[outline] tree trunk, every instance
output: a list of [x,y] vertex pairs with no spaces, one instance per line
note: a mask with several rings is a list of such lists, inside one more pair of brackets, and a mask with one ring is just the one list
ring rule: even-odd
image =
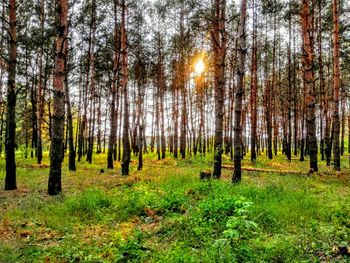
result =
[[316,127],[316,120],[315,109],[316,103],[314,82],[313,67],[313,46],[312,27],[311,23],[313,14],[313,8],[310,9],[308,0],[302,0],[302,13],[301,17],[302,21],[303,51],[303,74],[305,89],[307,91],[307,95],[305,97],[305,104],[307,108],[307,112],[306,116],[307,122],[307,132],[308,144],[310,159],[310,172],[317,172],[318,170],[317,150]]
[[213,23],[212,42],[214,53],[214,79],[215,101],[215,130],[214,153],[214,162],[213,177],[217,179],[221,177],[222,156],[223,150],[223,110],[224,104],[225,82],[225,66],[226,44],[227,41],[226,36],[225,26],[226,12],[226,0],[215,0],[215,18]]
[[52,138],[50,150],[50,171],[48,185],[48,195],[56,195],[62,192],[61,181],[61,169],[63,158],[63,151],[64,121],[65,114],[64,103],[64,83],[66,70],[65,68],[68,52],[67,45],[68,37],[67,39],[68,31],[68,0],[56,0],[57,11],[57,19],[59,22],[57,26],[56,49],[55,69],[54,76],[54,85],[53,108],[52,133]]
[[[66,71],[65,78],[65,94],[67,110],[67,125],[68,137],[69,157],[69,170],[72,171],[76,171],[76,165],[75,160],[76,154],[74,146],[74,139],[73,122],[73,118],[71,108],[70,96],[69,92],[68,73],[69,69],[67,65],[68,61],[68,57],[66,57],[65,63],[66,63],[65,67]],[[67,50],[68,48],[68,42],[67,44]]]
[[185,48],[184,21],[184,3],[181,4],[180,19],[180,57],[179,78],[179,82],[180,80],[179,87],[181,92],[182,98],[181,120],[180,125],[180,153],[183,160],[186,156],[186,143],[187,127],[186,118],[187,114],[186,95],[186,86],[185,75],[186,77],[185,70]]
[[242,0],[241,5],[239,26],[238,43],[237,47],[239,51],[238,63],[237,72],[237,84],[235,98],[235,110],[234,133],[234,171],[232,181],[235,183],[241,181],[241,171],[242,149],[242,129],[241,125],[242,105],[242,100],[244,88],[244,75],[245,67],[246,45],[246,33],[245,28],[246,22],[247,0]]
[[9,3],[9,46],[8,75],[7,103],[7,117],[6,121],[7,125],[6,140],[6,169],[5,186],[5,190],[12,190],[17,189],[16,180],[16,163],[15,159],[16,139],[16,78],[17,56],[17,31],[16,24],[17,20],[16,15],[16,0],[10,0]]
[[174,84],[173,87],[173,118],[174,126],[173,145],[173,150],[174,158],[177,158],[178,156],[178,95],[177,88]]
[[333,0],[333,93],[334,107],[333,120],[334,120],[333,124],[334,130],[333,134],[334,156],[334,167],[336,170],[340,170],[340,156],[339,137],[340,133],[339,102],[340,75],[339,49],[339,17],[338,12],[339,0]]
[[122,62],[122,87],[124,95],[124,112],[123,135],[123,150],[122,165],[121,163],[122,169],[122,175],[129,175],[129,166],[131,155],[129,135],[129,105],[128,90],[127,86],[128,82],[128,50],[126,26],[126,7],[125,0],[121,0],[122,15],[121,30],[121,40]]
[[346,92],[344,88],[345,87],[341,88],[341,124],[341,128],[340,145],[340,153],[342,157],[344,155],[345,147],[345,140],[344,142],[345,136],[345,129],[346,119],[345,106]]
[[257,135],[257,35],[257,15],[256,10],[255,1],[253,0],[253,28],[252,49],[251,72],[251,97],[250,101],[251,113],[251,162],[255,162],[257,157],[256,153]]
[[91,42],[89,56],[90,57],[89,61],[91,73],[90,78],[90,99],[89,103],[90,107],[89,126],[88,135],[87,150],[87,154],[86,159],[88,163],[92,164],[92,158],[94,142],[95,119],[96,91],[95,68],[95,61],[96,55],[95,57],[96,27],[96,4],[95,0],[92,0],[91,12],[91,23],[90,27],[91,33]]
[[120,46],[121,48],[120,41],[120,32],[118,28],[117,12],[118,0],[114,0],[114,49],[113,72],[113,78],[111,88],[111,94],[112,96],[111,100],[110,121],[110,131],[108,144],[107,167],[109,169],[113,169],[114,165],[113,164],[113,154],[115,153],[116,145],[117,124],[116,107],[116,98],[118,83],[118,79],[119,81],[118,74],[120,65]]
[[323,62],[322,41],[322,14],[321,16],[322,9],[321,5],[322,1],[320,0],[318,2],[318,13],[319,17],[318,22],[318,47],[319,55],[318,59],[320,86],[320,94],[321,98],[320,107],[320,148],[322,161],[326,160],[325,159],[325,140],[324,121],[326,117],[327,119],[327,111],[326,100],[327,100],[325,92],[325,81],[323,71]]
[[[42,159],[42,125],[42,121],[44,110],[44,106],[43,85],[43,48],[40,48],[39,55],[39,63],[38,90],[37,94],[38,98],[37,100],[38,104],[37,115],[37,123],[38,121],[37,128],[38,135],[37,138],[37,163],[41,165]],[[44,43],[44,34],[45,12],[45,0],[41,0],[40,3],[41,14],[40,19],[40,33],[41,43]]]
[[[291,23],[292,18],[291,14],[289,14],[288,23],[289,40],[288,47],[288,114],[287,118],[288,120],[288,134],[286,140],[286,155],[288,160],[291,161],[292,149],[291,150],[292,140],[292,113],[291,115],[292,109],[292,95],[293,97],[292,90],[292,69],[291,54],[292,34],[292,28]],[[291,8],[291,0],[289,0],[289,8]]]

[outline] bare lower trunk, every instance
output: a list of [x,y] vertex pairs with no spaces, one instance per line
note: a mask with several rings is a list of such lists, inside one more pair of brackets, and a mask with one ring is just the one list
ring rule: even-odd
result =
[[16,15],[16,0],[10,0],[9,3],[9,49],[8,72],[7,102],[7,117],[6,121],[7,125],[6,140],[6,169],[5,186],[5,190],[12,190],[17,189],[16,180],[16,164],[15,159],[16,137],[16,77],[17,55],[17,47],[16,40],[17,42]]
[[54,81],[53,111],[52,132],[52,138],[50,150],[50,171],[48,185],[48,195],[56,195],[62,192],[61,181],[61,170],[63,158],[63,152],[64,120],[65,113],[64,100],[64,92],[65,68],[68,52],[67,45],[68,23],[68,4],[67,0],[56,0],[57,14],[59,20],[59,24],[57,27],[56,50]]
[[242,0],[241,5],[241,12],[239,24],[238,47],[239,52],[237,74],[237,83],[235,99],[235,110],[234,133],[234,171],[232,181],[235,183],[241,181],[241,171],[242,149],[242,129],[241,125],[242,105],[242,101],[244,86],[244,74],[245,66],[246,44],[246,31],[245,33],[246,18],[247,2],[246,0]]
[[129,167],[131,155],[130,145],[129,132],[129,102],[127,85],[128,83],[128,58],[126,24],[126,5],[125,0],[122,0],[121,3],[122,12],[121,39],[122,63],[122,85],[124,96],[124,112],[123,135],[123,145],[122,170],[122,175],[129,175]]
[[214,162],[213,177],[219,179],[221,176],[222,156],[223,150],[223,119],[224,115],[223,110],[224,104],[225,82],[225,66],[226,44],[225,19],[226,11],[226,0],[215,0],[215,9],[214,32],[212,33],[213,37],[214,61],[214,74],[215,96],[215,128],[214,151]]
[[[69,94],[68,77],[68,70],[65,72],[67,72],[65,76],[65,92],[67,111],[67,125],[68,137],[69,157],[69,170],[72,171],[76,171],[76,165],[75,160],[76,154],[74,146],[74,141],[73,122],[73,118],[71,108],[70,98]],[[65,65],[65,68],[68,69],[67,65]],[[68,57],[65,62],[67,63]]]
[[310,158],[310,172],[317,172],[318,170],[317,150],[316,127],[316,117],[315,113],[316,103],[314,82],[313,69],[313,40],[311,31],[313,26],[311,25],[313,13],[312,8],[310,9],[308,0],[302,0],[302,24],[303,46],[303,74],[305,89],[307,93],[305,97],[305,103],[307,110],[306,114],[307,126],[307,132],[308,146]]
[[334,155],[334,167],[336,170],[340,170],[340,152],[339,141],[340,129],[339,106],[339,98],[340,76],[339,50],[339,19],[338,12],[339,0],[333,0],[333,27],[334,25],[333,34],[333,58],[334,62],[333,67],[333,84],[334,92],[333,96],[334,102],[334,110],[333,117],[334,121],[333,125],[334,129],[333,135]]

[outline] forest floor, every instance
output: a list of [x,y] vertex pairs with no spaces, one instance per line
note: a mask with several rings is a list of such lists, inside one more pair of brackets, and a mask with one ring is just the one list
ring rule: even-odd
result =
[[[308,171],[308,161],[302,162],[294,160],[290,163],[281,155],[270,162],[265,156],[259,156],[257,163],[253,165],[246,156],[242,166],[281,171],[300,171],[300,174],[277,173],[253,171],[244,171],[241,184],[235,185],[231,183],[231,170],[224,170],[221,180],[199,181],[199,171],[211,168],[212,157],[194,157],[184,160],[176,160],[169,158],[158,162],[155,155],[146,155],[143,171],[136,171],[136,159],[131,163],[131,176],[121,177],[118,163],[115,170],[106,170],[106,155],[93,156],[94,165],[83,162],[77,163],[78,171],[69,173],[65,162],[63,176],[63,195],[55,197],[46,196],[49,159],[46,155],[42,166],[35,165],[35,160],[17,157],[18,177],[18,191],[4,191],[5,162],[3,156],[0,161],[0,262],[350,262],[350,173],[348,156],[342,158],[343,171],[337,173],[320,161],[320,173],[308,176],[304,173]],[[225,157],[225,165],[231,165],[230,161]]]

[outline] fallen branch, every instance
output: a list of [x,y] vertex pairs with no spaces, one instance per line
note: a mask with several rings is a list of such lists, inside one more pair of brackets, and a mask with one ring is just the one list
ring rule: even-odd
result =
[[[242,170],[246,171],[255,172],[262,172],[271,173],[288,174],[294,174],[301,175],[299,174],[306,175],[308,174],[308,172],[294,171],[285,171],[269,169],[256,168],[248,167],[242,167]],[[222,165],[223,170],[224,169],[233,170],[234,168],[234,166],[230,165]]]

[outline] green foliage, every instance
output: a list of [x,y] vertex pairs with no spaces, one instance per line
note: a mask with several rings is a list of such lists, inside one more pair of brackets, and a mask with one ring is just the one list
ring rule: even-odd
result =
[[235,200],[230,196],[225,196],[222,198],[213,198],[207,199],[199,203],[198,206],[200,210],[201,216],[205,219],[210,220],[208,221],[215,220],[221,220],[233,215],[233,214],[237,214],[238,211],[241,211],[241,207],[242,201],[240,200]]
[[149,251],[145,246],[144,248],[142,237],[142,232],[138,231],[135,231],[130,237],[125,240],[121,238],[119,244],[118,243],[119,249],[119,257],[116,262],[139,262],[146,256],[146,252]]
[[[20,188],[29,190],[15,192],[16,198],[4,191],[3,208],[0,215],[0,230],[6,230],[10,233],[0,240],[0,262],[42,262],[47,259],[53,262],[316,262],[322,260],[328,262],[334,261],[337,256],[333,251],[334,246],[349,247],[350,227],[350,211],[347,204],[350,200],[348,180],[338,180],[335,176],[313,177],[303,177],[296,175],[265,174],[259,173],[252,175],[243,174],[243,182],[234,186],[230,182],[231,171],[223,171],[223,176],[221,180],[200,181],[198,177],[200,170],[209,166],[207,162],[213,156],[199,157],[183,160],[166,159],[157,166],[146,166],[154,159],[145,159],[145,169],[140,172],[133,170],[130,177],[122,177],[113,170],[100,175],[99,170],[105,165],[105,155],[100,156],[93,165],[81,161],[77,172],[68,172],[65,163],[63,178],[66,187],[62,196],[50,197],[46,195],[48,168],[32,168],[33,161],[29,159],[18,161],[18,180],[23,184]],[[257,164],[263,167],[277,164],[260,157]],[[346,257],[339,257],[339,262],[346,262]],[[278,160],[279,165],[284,165],[284,160]],[[49,156],[45,155],[44,164]],[[0,168],[5,163],[0,161]]]
[[249,210],[249,209],[253,203],[242,200],[238,200],[235,202],[236,208],[234,213],[235,215],[234,216],[230,216],[226,224],[226,229],[223,233],[226,238],[233,240],[237,240],[246,237],[250,236],[250,233],[255,234],[258,229],[258,224],[252,220],[249,220],[248,215],[250,211]]
[[79,197],[71,198],[66,200],[67,207],[70,213],[82,216],[90,219],[92,217],[99,217],[104,210],[109,207],[112,203],[111,199],[99,190],[97,189],[89,189],[84,191]]

